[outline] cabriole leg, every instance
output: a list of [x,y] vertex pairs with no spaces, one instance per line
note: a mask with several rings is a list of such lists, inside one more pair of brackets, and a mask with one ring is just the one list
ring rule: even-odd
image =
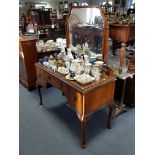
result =
[[40,101],[40,105],[42,105],[42,98],[41,89],[41,85],[38,84],[40,83],[36,82],[36,86],[38,91]]
[[77,117],[79,118],[81,125],[81,148],[84,148],[82,149],[86,148],[86,139],[87,131],[87,127],[88,119],[91,117],[87,118],[83,118],[80,116]]
[[109,112],[108,121],[107,125],[110,130],[111,128],[111,124],[112,120],[114,113],[113,115],[114,111],[114,104],[110,104],[112,105],[109,105]]

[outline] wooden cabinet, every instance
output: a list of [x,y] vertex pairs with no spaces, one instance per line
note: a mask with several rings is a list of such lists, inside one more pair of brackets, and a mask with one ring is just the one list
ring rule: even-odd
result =
[[19,79],[20,83],[21,83],[28,88],[29,91],[35,88],[36,76],[34,63],[38,61],[37,55],[36,44],[36,40],[31,37],[25,36],[20,36],[19,39]]
[[[38,62],[38,60],[46,55],[46,56],[50,56],[52,54],[61,52],[60,51],[60,49],[55,50],[51,51],[43,52],[37,52],[36,45],[36,40],[33,38],[29,36],[20,36],[19,39],[19,79],[20,83],[27,87],[29,91],[35,89],[35,83],[37,78],[36,77],[36,73],[34,63]],[[39,73],[37,71],[37,74],[39,74],[40,78],[41,80],[43,75],[43,73]],[[43,84],[43,81],[42,82]]]

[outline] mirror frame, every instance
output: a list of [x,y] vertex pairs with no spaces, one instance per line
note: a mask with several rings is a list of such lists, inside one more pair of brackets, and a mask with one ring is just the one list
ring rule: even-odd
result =
[[102,34],[102,60],[106,65],[107,61],[107,56],[109,45],[109,29],[108,20],[108,16],[105,15],[104,11],[101,7],[94,5],[89,5],[87,6],[74,6],[70,7],[70,13],[68,14],[67,21],[66,36],[66,40],[67,48],[69,48],[70,41],[69,40],[69,24],[68,20],[71,14],[71,10],[73,9],[88,8],[98,8],[100,11],[102,18],[103,16],[104,22],[104,26]]

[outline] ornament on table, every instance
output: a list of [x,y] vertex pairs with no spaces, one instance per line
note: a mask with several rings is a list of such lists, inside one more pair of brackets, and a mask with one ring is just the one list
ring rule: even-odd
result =
[[74,47],[72,44],[68,47],[72,50],[70,51],[76,52],[77,51],[77,47]]
[[70,48],[67,49],[67,54],[69,61],[75,60],[74,59],[74,57],[73,56]]
[[87,54],[88,56],[90,49],[87,42],[85,42],[82,46],[83,54]]
[[53,59],[53,55],[51,54],[49,58],[52,59]]
[[57,72],[57,67],[54,65],[50,64],[49,67],[50,68],[55,72],[56,70]]
[[49,60],[49,57],[48,56],[44,56],[43,60],[46,62],[50,61]]

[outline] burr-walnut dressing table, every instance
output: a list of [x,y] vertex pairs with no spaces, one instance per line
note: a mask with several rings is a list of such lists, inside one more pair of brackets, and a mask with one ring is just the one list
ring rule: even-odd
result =
[[106,66],[107,70],[107,75],[109,75],[105,78],[101,78],[99,81],[95,81],[89,84],[83,85],[82,85],[75,81],[71,81],[66,79],[65,76],[57,72],[54,72],[46,67],[39,63],[36,63],[35,66],[36,67],[37,79],[36,86],[37,86],[40,98],[40,104],[42,104],[42,99],[41,92],[40,90],[41,86],[45,86],[46,84],[50,84],[58,89],[66,96],[68,104],[77,114],[78,117],[81,123],[82,133],[82,138],[81,147],[84,148],[86,147],[86,129],[88,120],[93,113],[102,108],[106,106],[110,107],[109,108],[108,124],[108,128],[111,128],[111,123],[112,115],[114,107],[113,97],[114,97],[115,80],[114,71]]

